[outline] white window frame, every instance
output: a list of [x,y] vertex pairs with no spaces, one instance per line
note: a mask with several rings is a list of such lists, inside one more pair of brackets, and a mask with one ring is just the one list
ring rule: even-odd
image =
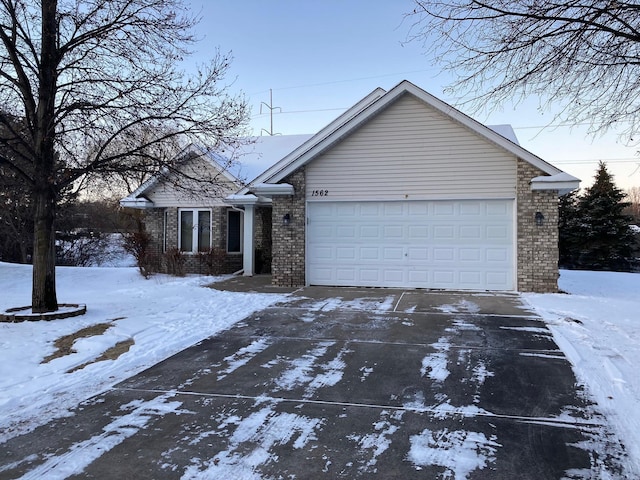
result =
[[[244,220],[244,212],[237,210],[232,209],[228,209],[227,212],[226,245],[226,249],[227,253],[232,254],[242,254],[244,245],[243,246]],[[240,230],[239,235],[240,246],[238,251],[233,251],[229,250],[229,217],[231,212],[235,212],[239,214],[239,226]]]
[[[178,232],[177,245],[179,250],[184,254],[195,254],[202,253],[198,251],[199,228],[199,221],[198,223],[199,212],[209,212],[209,239],[208,243],[209,247],[207,250],[208,252],[212,247],[212,237],[213,213],[211,208],[180,208],[178,211]],[[191,250],[189,251],[182,250],[182,213],[188,211],[192,212],[194,222],[193,229]]]

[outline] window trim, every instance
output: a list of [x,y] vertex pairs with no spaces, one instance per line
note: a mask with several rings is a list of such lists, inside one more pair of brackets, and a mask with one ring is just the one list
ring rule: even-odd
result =
[[[190,208],[179,208],[177,222],[178,226],[177,239],[177,248],[182,254],[193,255],[210,251],[213,247],[213,212],[211,208],[194,207]],[[187,211],[192,212],[194,225],[193,228],[193,232],[191,240],[191,250],[187,251],[182,249],[182,213]],[[203,252],[198,251],[199,227],[199,212],[209,212],[209,234],[208,249]]]
[[[244,225],[244,212],[230,208],[227,210],[226,237],[226,243],[225,247],[227,253],[235,255],[243,253],[244,249],[243,241],[244,239],[244,233],[243,229]],[[229,233],[230,231],[229,226],[230,224],[229,219],[232,212],[238,213],[239,218],[239,251],[233,251],[229,250]]]

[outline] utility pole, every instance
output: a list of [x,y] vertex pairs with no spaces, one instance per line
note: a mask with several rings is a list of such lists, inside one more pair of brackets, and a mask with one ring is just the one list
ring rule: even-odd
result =
[[263,106],[269,109],[270,119],[270,130],[262,129],[261,133],[264,132],[271,136],[279,134],[274,134],[273,129],[273,113],[276,109],[282,112],[281,107],[274,107],[273,104],[272,93],[272,89],[269,89],[270,97],[269,104],[262,102],[260,105],[260,114],[264,113],[263,112]]

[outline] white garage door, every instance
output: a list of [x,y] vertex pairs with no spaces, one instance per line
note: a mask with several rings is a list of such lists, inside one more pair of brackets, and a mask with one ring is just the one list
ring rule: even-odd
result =
[[514,264],[513,200],[486,200],[481,201],[413,201],[389,202],[309,202],[307,206],[307,278],[310,285],[369,286],[433,288],[479,290],[514,290]]

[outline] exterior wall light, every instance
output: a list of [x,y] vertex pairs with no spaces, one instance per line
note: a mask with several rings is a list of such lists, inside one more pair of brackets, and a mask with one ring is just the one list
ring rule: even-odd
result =
[[282,218],[282,223],[285,227],[286,226],[290,225],[291,221],[291,215],[288,213],[286,213]]
[[544,223],[544,215],[542,214],[543,213],[539,211],[535,213],[535,222],[536,226],[542,226]]

